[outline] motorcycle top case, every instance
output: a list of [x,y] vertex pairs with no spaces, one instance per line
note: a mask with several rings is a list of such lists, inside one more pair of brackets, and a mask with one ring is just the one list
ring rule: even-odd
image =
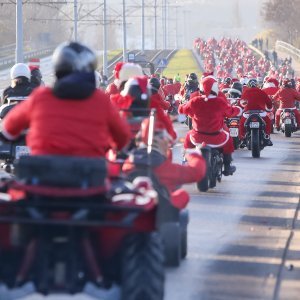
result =
[[106,161],[104,159],[60,156],[22,156],[16,164],[15,169],[18,180],[24,181],[28,184],[32,184],[57,187],[79,187],[83,188],[94,187],[100,187],[104,186],[107,173]]

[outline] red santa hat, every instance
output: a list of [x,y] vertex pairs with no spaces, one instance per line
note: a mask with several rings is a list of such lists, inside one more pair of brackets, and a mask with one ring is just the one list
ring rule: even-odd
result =
[[202,77],[204,78],[209,76],[213,76],[213,72],[214,74],[213,70],[212,72],[204,72]]
[[115,66],[114,71],[114,75],[116,79],[119,79],[119,73],[122,67],[125,63],[126,62],[118,62]]
[[137,77],[133,77],[128,80],[125,85],[124,88],[121,93],[122,96],[125,96],[129,94],[129,91],[132,86],[137,86],[140,88],[141,92],[141,99],[143,100],[147,100],[149,96],[148,95],[148,91],[149,87],[148,84],[148,80],[147,76],[135,76]]
[[279,83],[277,79],[275,78],[267,78],[269,79],[265,82],[269,83],[273,83],[274,85],[274,87],[279,87]]
[[128,81],[130,78],[139,76],[143,76],[143,72],[141,66],[137,64],[131,63],[124,63],[119,71],[118,75],[117,86],[120,87],[122,83]]
[[208,77],[203,78],[201,82],[200,87],[201,91],[203,92],[206,97],[207,100],[209,96],[217,96],[219,92],[218,84],[217,80],[213,77],[212,76],[208,76]]

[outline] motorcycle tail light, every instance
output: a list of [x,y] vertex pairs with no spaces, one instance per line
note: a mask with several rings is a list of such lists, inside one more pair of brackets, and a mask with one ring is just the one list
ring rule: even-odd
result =
[[229,124],[232,126],[238,126],[238,122],[237,121],[233,121]]
[[286,117],[290,117],[290,113],[288,112],[286,112],[285,115]]
[[252,117],[251,121],[253,122],[257,122],[259,120],[255,117]]

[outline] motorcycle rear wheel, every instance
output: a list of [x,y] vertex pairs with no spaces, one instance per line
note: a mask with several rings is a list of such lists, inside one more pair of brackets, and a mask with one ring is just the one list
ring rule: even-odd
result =
[[252,129],[251,132],[251,145],[252,157],[255,158],[260,158],[260,143],[259,130],[255,129]]
[[285,132],[284,130],[285,137],[291,137],[292,129],[292,128],[291,124],[286,124],[285,127]]

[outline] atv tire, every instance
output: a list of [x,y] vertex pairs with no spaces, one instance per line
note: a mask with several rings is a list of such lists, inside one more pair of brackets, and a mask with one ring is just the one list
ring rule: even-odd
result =
[[126,241],[122,259],[121,283],[122,285],[122,300],[163,300],[164,296],[164,283],[165,279],[164,270],[164,258],[162,244],[160,237],[157,233],[142,233],[130,235]]

